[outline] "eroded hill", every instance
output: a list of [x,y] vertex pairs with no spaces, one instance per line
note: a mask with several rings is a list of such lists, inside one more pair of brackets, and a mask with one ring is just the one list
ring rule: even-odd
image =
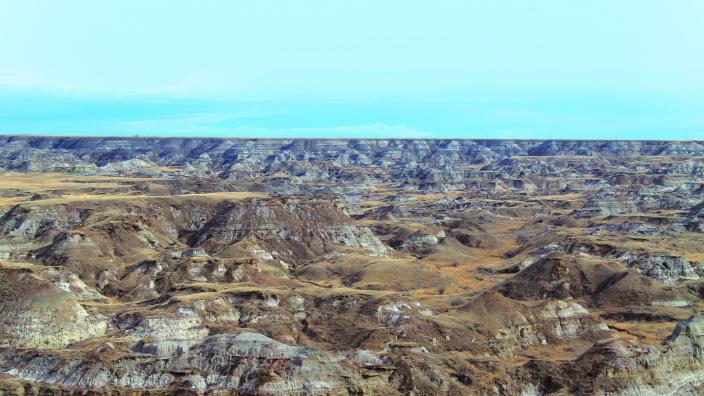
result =
[[499,395],[586,394],[701,394],[704,390],[704,319],[701,315],[704,290],[704,142],[613,142],[540,141],[124,139],[3,137],[0,153],[0,389],[9,394],[63,393],[148,394],[476,394]]

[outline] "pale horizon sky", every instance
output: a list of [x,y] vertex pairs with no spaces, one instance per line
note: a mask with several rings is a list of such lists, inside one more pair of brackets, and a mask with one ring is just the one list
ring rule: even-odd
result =
[[704,2],[697,0],[634,0],[574,2],[555,0],[340,1],[336,0],[180,1],[0,0],[0,134],[232,136],[265,137],[405,137],[613,139],[704,139]]

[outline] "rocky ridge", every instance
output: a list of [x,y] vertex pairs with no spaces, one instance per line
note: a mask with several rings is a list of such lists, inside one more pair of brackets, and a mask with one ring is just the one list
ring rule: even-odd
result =
[[704,215],[704,142],[417,140],[280,140],[20,137],[6,136],[0,142],[0,391],[9,394],[444,394],[531,395],[568,394],[634,395],[639,394],[701,394],[704,387],[701,310],[704,293]]

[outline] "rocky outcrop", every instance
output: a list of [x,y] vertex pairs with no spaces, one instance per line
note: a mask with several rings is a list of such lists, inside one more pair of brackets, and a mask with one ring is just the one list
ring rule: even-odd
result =
[[677,353],[685,355],[691,355],[702,364],[704,364],[704,316],[700,315],[695,315],[685,321],[678,323],[672,334],[668,337],[666,341],[673,346]]
[[704,201],[692,207],[687,215],[685,222],[686,225],[690,230],[698,232],[704,232]]
[[[361,248],[376,256],[386,256],[389,250],[368,228],[355,223],[345,212],[344,204],[322,199],[307,200],[287,199],[238,201],[229,203],[185,202],[162,198],[139,203],[117,201],[107,204],[117,213],[125,213],[121,218],[104,222],[93,203],[62,204],[49,207],[39,206],[16,206],[0,219],[0,233],[6,240],[15,242],[18,248],[26,248],[25,243],[35,243],[39,246],[29,254],[30,258],[50,265],[67,264],[72,267],[93,257],[92,267],[105,261],[105,257],[128,254],[129,250],[162,248],[177,243],[187,243],[192,249],[173,250],[171,255],[175,258],[203,256],[213,254],[241,241],[253,238],[269,251],[275,251],[285,261],[294,262],[324,253],[330,246],[339,245]],[[91,227],[91,237],[79,230],[83,227]],[[187,235],[188,239],[180,239],[178,235]]]
[[587,309],[577,303],[569,301],[549,299],[536,304],[526,304],[518,303],[497,293],[489,293],[461,307],[461,311],[475,315],[485,329],[492,334],[488,342],[491,351],[501,356],[513,356],[523,348],[539,345],[544,345],[563,342],[570,339],[595,340],[609,337],[609,330],[607,326],[595,319]]
[[109,389],[113,388],[148,389],[183,386],[200,391],[217,390],[250,394],[304,394],[345,393],[350,390],[374,390],[374,381],[362,383],[361,366],[372,367],[384,364],[381,359],[368,352],[364,355],[352,354],[348,360],[344,355],[334,356],[316,349],[286,345],[255,332],[210,337],[165,360],[150,357],[150,353],[131,354],[110,343],[104,344],[87,354],[70,358],[49,354],[38,355],[31,352],[12,356],[6,353],[0,354],[0,370],[22,379],[72,387]]
[[327,243],[362,248],[377,256],[385,256],[388,250],[371,232],[368,228],[358,226],[344,213],[342,205],[320,200],[308,201],[289,200],[285,201],[271,200],[273,201],[254,201],[246,205],[239,204],[221,205],[211,219],[192,235],[189,244],[210,250],[251,237],[259,239],[271,250],[277,250],[287,261],[295,261],[324,253]]
[[[698,395],[704,386],[704,367],[701,355],[702,332],[701,327],[701,317],[695,316],[678,324],[672,335],[668,337],[663,347],[637,341],[618,339],[608,339],[598,342],[574,360],[563,364],[531,362],[527,365],[532,368],[534,378],[531,382],[540,384],[531,388],[535,394],[552,393],[577,393],[620,396],[633,395]],[[559,378],[561,383],[554,382],[549,379]]]
[[656,280],[656,281],[665,285],[674,285],[683,280],[695,280],[700,278],[698,274],[686,258],[669,254],[659,254],[655,253],[632,257],[627,260],[628,265],[635,267],[640,273]]
[[588,297],[593,295],[612,279],[617,279],[625,272],[625,268],[616,266],[591,265],[591,263],[564,257],[557,254],[552,254],[533,262],[515,276],[497,286],[498,291],[509,297],[522,300],[536,300],[548,298],[564,299]]
[[[485,140],[292,140],[189,138],[81,138],[0,136],[1,157],[0,166],[11,170],[100,172],[99,167],[113,171],[151,170],[155,166],[188,166],[196,172],[204,162],[213,171],[223,171],[228,178],[238,172],[240,176],[247,176],[248,168],[264,168],[265,163],[272,172],[284,169],[294,176],[309,180],[327,176],[313,168],[296,168],[295,162],[286,168],[283,164],[291,160],[314,162],[331,161],[338,166],[365,165],[377,164],[383,166],[420,163],[441,164],[467,163],[472,164],[496,161],[519,155],[550,156],[600,155],[617,157],[622,156],[657,155],[704,156],[704,145],[700,142],[615,141],[539,141],[521,140],[507,141]],[[527,172],[541,172],[538,165],[526,165]],[[501,164],[511,174],[511,163]]]
[[629,197],[621,196],[609,196],[600,194],[593,197],[587,201],[578,213],[578,216],[590,217],[597,216],[609,216],[629,213],[633,213],[639,211],[636,205]]
[[174,316],[144,318],[132,327],[128,328],[125,332],[128,336],[141,342],[134,349],[139,352],[148,353],[159,358],[167,358],[181,355],[191,347],[203,341],[209,334],[208,328],[204,326],[199,316],[191,309],[184,307]]

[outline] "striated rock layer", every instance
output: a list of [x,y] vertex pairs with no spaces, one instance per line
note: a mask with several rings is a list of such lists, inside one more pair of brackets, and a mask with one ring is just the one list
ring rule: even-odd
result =
[[704,395],[704,142],[469,140],[347,140],[4,137],[0,137],[0,395],[226,395]]

